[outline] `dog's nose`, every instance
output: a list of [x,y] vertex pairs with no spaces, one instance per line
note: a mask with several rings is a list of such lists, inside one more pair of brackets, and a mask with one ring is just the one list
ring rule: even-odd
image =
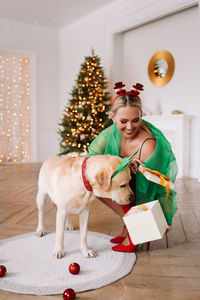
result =
[[130,194],[132,195],[129,195],[129,200],[131,203],[134,199],[134,194]]

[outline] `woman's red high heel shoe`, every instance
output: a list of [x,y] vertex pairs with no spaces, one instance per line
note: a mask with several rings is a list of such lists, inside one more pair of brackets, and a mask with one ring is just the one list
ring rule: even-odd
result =
[[[110,239],[111,244],[112,243],[116,243],[117,244],[122,243],[125,239],[126,237],[121,236],[117,236],[117,237]],[[125,224],[123,228],[126,228],[126,226]]]
[[[122,243],[125,239],[127,237],[118,236],[116,237],[111,239],[110,241],[111,243],[115,243],[117,244]],[[125,214],[127,213],[132,206],[131,204],[126,204],[128,205],[123,205],[121,206]],[[125,224],[124,227],[126,227]]]
[[111,239],[110,240],[111,243],[116,243],[117,244],[122,243],[125,239],[125,237],[119,236],[116,237]]
[[119,244],[113,247],[112,246],[112,250],[120,252],[129,252],[129,253],[133,252],[137,249],[138,245],[134,245],[131,240],[129,234],[127,235],[129,240],[129,245],[127,245]]

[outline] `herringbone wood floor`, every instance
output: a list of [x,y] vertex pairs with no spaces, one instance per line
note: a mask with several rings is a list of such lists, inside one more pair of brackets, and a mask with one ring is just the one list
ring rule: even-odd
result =
[[[174,218],[173,229],[168,235],[168,244],[169,248],[166,247],[166,238],[151,243],[151,251],[147,252],[145,248],[140,248],[137,252],[137,262],[130,275],[106,287],[96,290],[77,294],[77,299],[93,300],[91,299],[120,300],[195,300],[200,299],[200,188],[200,184],[196,179],[188,178],[184,179],[178,179],[176,183],[178,206],[179,209]],[[11,237],[16,235],[35,231],[37,224],[37,209],[35,201],[37,190],[37,182],[40,165],[38,162],[31,164],[0,165],[0,239]],[[122,221],[108,208],[103,205],[100,201],[97,200],[93,203],[89,223],[89,230],[109,234],[113,236],[119,233],[122,227]],[[49,200],[46,206],[46,229],[51,230],[55,230],[55,209]],[[29,300],[36,299],[36,296],[30,295],[21,295],[7,292],[0,290],[0,300],[11,300],[25,299]],[[62,299],[62,295],[44,296],[37,297],[38,300],[58,299]],[[78,229],[78,220],[77,216],[72,216],[72,221],[76,229]],[[4,262],[0,260],[0,265]]]

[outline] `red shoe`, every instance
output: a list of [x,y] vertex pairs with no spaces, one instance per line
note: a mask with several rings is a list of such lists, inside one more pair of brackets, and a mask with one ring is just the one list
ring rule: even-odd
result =
[[150,249],[150,242],[147,242],[147,251],[151,250]]
[[126,237],[118,236],[116,237],[111,239],[110,241],[111,243],[115,243],[118,244],[123,242],[125,238]]
[[129,245],[126,245],[120,244],[113,247],[112,246],[112,250],[120,252],[127,252],[132,253],[130,252],[135,252],[136,248],[137,250],[138,245],[134,245],[131,240],[129,235],[128,233]]

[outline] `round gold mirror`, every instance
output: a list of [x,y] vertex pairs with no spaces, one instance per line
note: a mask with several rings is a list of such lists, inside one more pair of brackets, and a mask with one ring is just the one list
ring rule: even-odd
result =
[[168,51],[163,50],[156,52],[151,58],[148,67],[148,74],[151,81],[154,85],[159,86],[163,86],[167,84],[173,76],[174,70],[175,65],[173,57]]

